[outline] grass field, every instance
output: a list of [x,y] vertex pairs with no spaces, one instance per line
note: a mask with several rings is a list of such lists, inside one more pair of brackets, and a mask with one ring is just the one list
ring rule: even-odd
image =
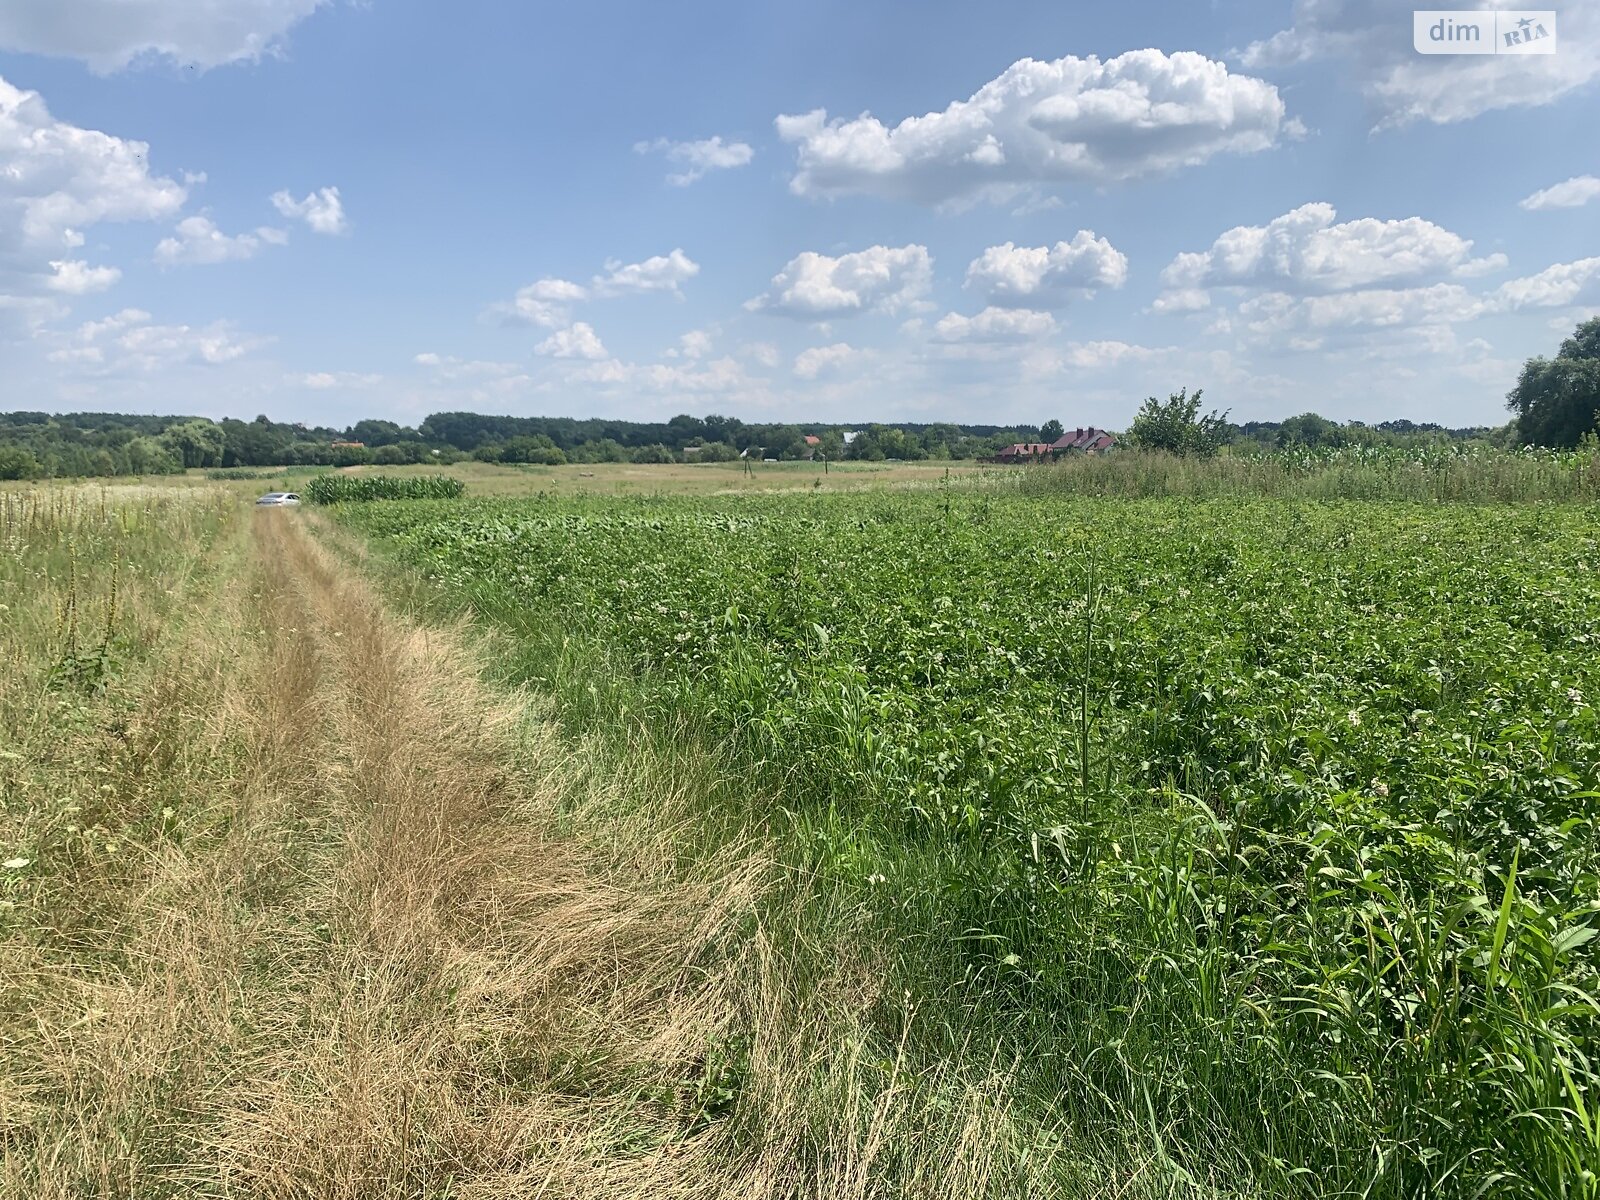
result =
[[[263,480],[7,489],[0,503],[0,1196],[558,1197],[1595,1196],[1600,1160],[1593,1053],[1599,1026],[1600,696],[1600,519],[1577,462],[1481,463],[1472,476],[1350,461],[1298,480],[1132,460],[1045,472],[852,471],[856,495],[781,466],[801,487],[731,494],[713,468],[690,468],[683,487],[470,499],[536,473],[470,464],[469,499],[250,512]],[[1296,498],[1310,486],[1428,492],[1380,503]]]
[[[1037,1140],[1050,1130],[1126,1180],[1150,1174],[1163,1188],[1317,1195],[1582,1195],[1600,1170],[1591,1061],[1600,997],[1594,955],[1600,750],[1595,508],[1080,500],[950,491],[869,496],[369,507],[346,518],[517,640],[514,676],[557,694],[574,729],[617,722],[637,747],[656,744],[657,730],[700,743],[750,788],[706,798],[776,845],[794,877],[815,882],[798,912],[801,945],[869,944],[890,984],[870,1006],[871,1055],[1003,1071],[999,1092],[1010,1115],[987,1164],[1001,1178],[1072,1191],[1084,1161],[1070,1152],[1040,1166]],[[825,1111],[823,1083],[797,1075],[794,1091]],[[730,1119],[761,1124],[740,1093]]]
[[[671,464],[598,464],[552,467],[465,462],[439,467],[433,465],[343,468],[342,473],[404,477],[442,473],[462,480],[473,496],[494,497],[589,494],[754,494],[803,490],[852,491],[890,487],[936,486],[950,479],[972,480],[1004,473],[972,463],[830,463],[788,462],[753,463],[746,469],[743,463]],[[275,473],[251,468],[252,479],[227,484],[241,492],[303,487],[306,480],[331,468],[288,468]],[[186,478],[191,481],[206,478],[207,472],[193,471]]]

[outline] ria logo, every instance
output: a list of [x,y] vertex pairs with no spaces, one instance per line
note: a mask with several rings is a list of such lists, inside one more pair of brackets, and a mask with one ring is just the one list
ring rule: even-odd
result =
[[1552,10],[1507,10],[1414,10],[1414,48],[1422,54],[1554,54],[1556,50],[1556,12]]

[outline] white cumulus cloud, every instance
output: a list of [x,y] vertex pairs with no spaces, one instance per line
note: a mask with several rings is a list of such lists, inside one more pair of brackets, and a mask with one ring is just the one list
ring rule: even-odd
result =
[[1127,279],[1128,259],[1107,240],[1096,236],[1092,231],[1080,230],[1071,241],[1059,241],[1052,247],[1019,247],[1010,242],[988,248],[967,267],[966,286],[983,292],[992,305],[1032,307],[1060,307],[1074,294],[1091,295],[1098,288],[1120,288]]
[[813,380],[825,372],[837,370],[861,353],[847,343],[840,342],[825,346],[808,348],[795,357],[793,371],[798,378]]
[[693,330],[680,336],[678,352],[683,358],[694,360],[706,357],[712,349],[714,339],[707,330]]
[[1230,72],[1224,64],[1197,53],[1143,49],[1105,60],[1069,56],[1051,61],[1021,59],[970,97],[940,111],[888,125],[870,114],[830,120],[825,110],[776,118],[778,135],[797,146],[797,169],[790,186],[797,195],[824,196],[857,193],[936,204],[986,197],[1000,199],[1032,186],[1062,183],[1099,185],[1199,164],[1218,154],[1258,152],[1302,131],[1271,83]]
[[577,322],[568,328],[557,331],[536,346],[534,352],[539,355],[563,359],[579,359],[599,361],[610,357],[593,327],[583,322]]
[[1309,61],[1330,60],[1343,64],[1379,115],[1380,128],[1422,121],[1449,123],[1468,119],[1492,110],[1546,105],[1600,77],[1600,6],[1590,2],[1569,4],[1559,10],[1559,51],[1551,55],[1419,55],[1414,51],[1412,15],[1418,6],[1406,0],[1295,0],[1292,26],[1247,47],[1238,56],[1246,69],[1279,68]]
[[1263,226],[1240,226],[1223,233],[1207,251],[1181,254],[1163,271],[1162,282],[1178,296],[1166,308],[1204,307],[1193,292],[1210,287],[1270,287],[1292,292],[1323,293],[1379,286],[1393,287],[1478,274],[1505,266],[1504,255],[1471,258],[1472,241],[1417,216],[1396,221],[1364,218],[1337,224],[1335,208],[1322,202],[1303,205]]
[[167,59],[180,64],[208,68],[235,61],[257,59],[275,50],[288,30],[327,0],[46,0],[22,0],[0,6],[0,49],[79,59],[99,73],[108,73],[146,60]]
[[178,223],[175,236],[163,239],[156,247],[154,254],[156,262],[165,265],[188,264],[211,264],[252,258],[267,245],[284,245],[288,236],[281,230],[268,227],[257,228],[256,232],[226,235],[206,216],[192,216]]
[[680,249],[673,249],[667,256],[655,256],[638,263],[626,264],[616,259],[607,261],[604,274],[595,276],[592,288],[594,295],[603,297],[662,291],[679,294],[681,285],[699,273],[700,267]]
[[916,244],[894,248],[877,245],[861,251],[834,257],[807,250],[794,258],[774,277],[768,291],[745,305],[751,310],[816,320],[871,311],[895,312],[920,302],[931,286],[933,260],[926,247]]
[[1251,332],[1265,337],[1299,333],[1317,333],[1357,329],[1404,329],[1447,325],[1479,316],[1490,310],[1488,305],[1459,284],[1441,283],[1424,287],[1391,289],[1367,289],[1327,295],[1297,296],[1272,291],[1243,301],[1237,310]]
[[687,186],[697,181],[710,171],[735,168],[746,165],[753,159],[754,151],[749,144],[738,141],[726,141],[719,135],[707,139],[679,142],[663,138],[636,143],[634,148],[637,153],[662,153],[672,162],[683,164],[682,169],[667,176],[667,182],[674,186]]
[[84,295],[107,290],[121,278],[121,271],[114,267],[96,267],[80,260],[55,260],[48,263],[53,273],[46,281],[45,285],[49,290],[66,295]]
[[497,303],[489,308],[509,321],[555,330],[565,330],[573,321],[572,306],[592,300],[651,293],[666,293],[681,296],[681,285],[699,273],[700,267],[679,248],[667,254],[628,264],[616,259],[607,261],[604,273],[596,275],[588,286],[562,278],[545,277],[520,289],[510,302]]
[[583,286],[564,279],[543,278],[518,290],[510,304],[498,306],[509,320],[551,329],[566,327],[571,322],[570,305],[586,300],[589,292]]
[[152,323],[151,313],[129,307],[105,319],[83,323],[67,340],[66,344],[48,354],[50,361],[89,369],[98,376],[150,374],[185,366],[213,367],[234,362],[265,343],[266,339],[239,333],[229,323],[220,321],[198,328],[183,324],[161,325]]
[[1026,342],[1050,335],[1056,330],[1056,321],[1050,313],[1013,308],[988,307],[972,318],[952,312],[940,319],[934,327],[934,337],[941,342],[970,342],[1007,343]]
[[1526,210],[1537,210],[1583,206],[1593,200],[1600,197],[1600,178],[1590,175],[1580,175],[1538,191],[1519,202],[1519,206]]
[[1553,265],[1533,275],[1505,282],[1495,293],[1495,299],[1501,307],[1514,310],[1582,304],[1600,303],[1600,256]]
[[1142,361],[1156,357],[1169,351],[1113,340],[1099,340],[1083,343],[1071,343],[1062,359],[1068,365],[1083,369],[1097,369],[1113,366],[1125,361]]
[[303,220],[314,232],[327,235],[345,234],[349,228],[338,187],[324,187],[297,201],[288,190],[281,190],[271,196],[271,201],[279,213],[287,218]]
[[37,92],[22,90],[0,78],[0,294],[10,294],[20,307],[23,298],[47,291],[70,295],[100,290],[115,282],[120,273],[114,267],[97,267],[64,253],[85,244],[84,230],[103,222],[155,221],[172,217],[188,198],[185,186],[149,171],[149,145],[56,120]]

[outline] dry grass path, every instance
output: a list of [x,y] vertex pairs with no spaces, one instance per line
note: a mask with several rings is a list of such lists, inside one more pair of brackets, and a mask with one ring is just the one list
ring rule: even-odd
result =
[[[547,831],[545,788],[572,785],[573,765],[547,728],[480,684],[475,660],[456,638],[397,620],[287,514],[261,512],[213,594],[197,593],[181,634],[132,686],[113,738],[91,728],[78,748],[77,769],[111,781],[96,824],[113,832],[110,853],[86,855],[33,901],[38,924],[5,939],[0,1036],[0,1195],[37,1197],[201,1195],[268,1197],[709,1195],[722,1192],[691,1097],[707,1043],[731,1014],[698,964],[760,871],[750,858],[719,863],[699,887],[626,891],[593,878]],[[156,800],[165,816],[136,834]]]

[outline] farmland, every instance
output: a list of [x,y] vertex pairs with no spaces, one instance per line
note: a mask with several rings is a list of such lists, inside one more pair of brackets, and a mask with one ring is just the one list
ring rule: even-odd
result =
[[[428,584],[427,602],[475,612],[506,633],[499,671],[552,694],[573,738],[605,730],[636,759],[697,747],[724,782],[704,789],[702,820],[667,853],[711,855],[707,840],[770,839],[789,885],[766,898],[765,930],[788,926],[794,953],[826,963],[846,944],[881,972],[854,1056],[886,1063],[876,1101],[893,1109],[902,1065],[927,1077],[952,1061],[991,1081],[1011,1133],[991,1146],[994,1177],[1068,1187],[1086,1157],[1155,1191],[1333,1195],[1591,1195],[1600,1166],[1593,1055],[1600,1003],[1596,966],[1600,659],[1600,524],[1593,506],[1084,498],[1032,484],[1021,489],[753,497],[583,498],[355,506],[339,517]],[[731,1042],[720,1117],[749,1131],[761,1128],[750,1047]],[[825,1109],[825,1083],[799,1074],[794,1094]]]

